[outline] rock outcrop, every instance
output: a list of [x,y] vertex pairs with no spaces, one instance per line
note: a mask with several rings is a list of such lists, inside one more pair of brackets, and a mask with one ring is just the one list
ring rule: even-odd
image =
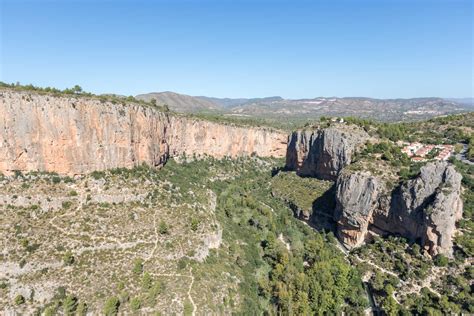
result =
[[455,230],[455,223],[462,217],[462,201],[460,196],[462,176],[455,170],[453,166],[445,162],[435,162],[422,167],[419,176],[406,182],[392,190],[388,190],[386,184],[382,178],[360,171],[352,172],[344,170],[337,180],[336,207],[335,218],[337,222],[337,234],[341,241],[349,248],[361,245],[368,236],[368,232],[372,230],[383,234],[396,234],[420,243],[431,255],[442,254],[452,256],[452,240]]
[[462,176],[452,166],[445,162],[430,163],[423,167],[418,177],[405,183],[395,193],[391,205],[391,212],[389,220],[393,226],[393,232],[417,240],[433,255],[440,253],[445,254],[451,254],[453,245],[452,240],[455,230],[455,224],[462,216],[461,184]]
[[366,142],[369,136],[366,132],[359,128],[342,124],[323,129],[312,131],[295,131],[289,136],[286,160],[286,168],[295,171],[302,176],[311,176],[327,180],[336,180],[339,173],[346,165],[350,164],[354,153],[358,148]]
[[136,104],[124,104],[101,101],[97,99],[81,97],[61,97],[30,92],[17,92],[6,89],[0,91],[0,172],[8,174],[15,170],[24,171],[34,170],[55,172],[72,175],[119,167],[131,167],[143,163],[158,167],[163,165],[169,157],[182,154],[199,156],[205,154],[219,158],[226,156],[234,157],[250,155],[284,157],[286,149],[287,135],[282,132],[262,128],[240,127],[228,124],[222,124],[161,112],[155,108]]
[[373,217],[373,213],[376,208],[379,197],[381,182],[379,179],[366,172],[360,172],[352,173],[343,171],[338,178],[336,185],[336,207],[334,215],[337,225],[337,235],[346,246],[352,247],[362,244],[365,240],[370,222]]

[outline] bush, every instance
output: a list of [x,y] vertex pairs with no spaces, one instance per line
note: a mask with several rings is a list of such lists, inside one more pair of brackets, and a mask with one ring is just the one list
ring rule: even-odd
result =
[[136,311],[140,309],[141,307],[141,302],[139,298],[133,298],[130,302],[130,306],[133,311]]
[[63,258],[62,258],[65,265],[72,265],[74,263],[75,259],[71,251],[67,251],[63,256]]
[[110,297],[106,302],[104,306],[103,313],[107,316],[113,316],[118,314],[118,311],[120,306],[120,302],[118,298],[116,297]]
[[83,302],[81,302],[77,305],[76,314],[76,315],[81,316],[85,316],[87,314],[88,308],[87,304]]
[[148,272],[146,272],[143,277],[142,280],[142,286],[144,290],[148,290],[152,288],[153,282],[153,280],[151,276]]
[[195,218],[192,218],[191,223],[191,227],[192,231],[197,231],[197,230],[199,227],[199,220]]
[[159,227],[159,233],[163,235],[164,234],[168,234],[169,232],[168,226],[167,225],[165,221],[164,223],[163,219],[161,222],[160,220]]
[[185,259],[184,257],[182,258],[178,261],[178,268],[179,270],[183,270],[185,267],[186,269],[187,263],[186,257]]
[[434,264],[439,267],[444,267],[448,265],[449,263],[449,259],[445,256],[441,254],[438,254],[434,259]]
[[62,204],[62,208],[67,209],[71,207],[72,203],[71,201],[63,201]]
[[133,273],[139,275],[143,272],[143,260],[140,258],[134,261]]
[[64,301],[63,304],[64,315],[73,315],[76,310],[77,306],[77,298],[73,295],[68,295]]
[[182,314],[187,315],[192,315],[194,309],[192,304],[190,303],[192,302],[186,301],[184,304],[184,313]]
[[22,295],[18,295],[16,296],[14,301],[15,305],[21,305],[25,303],[25,299]]

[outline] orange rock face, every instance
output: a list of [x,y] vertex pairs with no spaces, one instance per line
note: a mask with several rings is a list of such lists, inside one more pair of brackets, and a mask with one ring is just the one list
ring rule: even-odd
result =
[[104,102],[94,99],[72,97],[59,97],[6,90],[0,90],[0,172],[8,174],[15,170],[26,171],[40,170],[72,175],[119,167],[131,167],[143,163],[158,167],[164,164],[169,157],[183,154],[199,156],[205,154],[218,158],[226,156],[234,157],[252,155],[267,157],[284,157],[286,152],[287,134],[263,128],[240,127],[167,114],[147,106]]

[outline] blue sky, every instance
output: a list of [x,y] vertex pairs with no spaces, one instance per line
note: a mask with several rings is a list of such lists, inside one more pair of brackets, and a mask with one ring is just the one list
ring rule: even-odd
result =
[[253,97],[279,95],[289,98],[328,96],[364,96],[385,98],[433,96],[452,97],[468,97],[473,95],[473,0],[378,0],[276,1],[202,0],[198,1],[90,0],[47,1],[1,0],[0,80],[63,88],[78,84],[88,91],[132,95],[148,92],[169,90],[187,94],[226,97]]

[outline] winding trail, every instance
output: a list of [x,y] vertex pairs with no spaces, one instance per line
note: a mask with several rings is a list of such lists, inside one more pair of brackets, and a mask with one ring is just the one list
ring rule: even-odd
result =
[[375,268],[385,273],[393,276],[399,279],[400,279],[398,275],[397,274],[378,265],[374,263],[369,260],[365,260],[361,259],[358,255],[354,255],[355,259],[360,262],[366,263]]
[[150,254],[144,259],[144,263],[148,262],[154,255],[158,246],[159,240],[159,236],[157,228],[156,220],[156,216],[157,210],[155,209],[153,216],[154,233],[155,235],[154,246]]
[[194,316],[197,310],[197,307],[192,297],[191,292],[193,284],[195,279],[193,274],[192,273],[192,267],[190,267],[190,274],[191,280],[187,294],[188,294],[189,301],[190,301],[193,307],[192,315]]

